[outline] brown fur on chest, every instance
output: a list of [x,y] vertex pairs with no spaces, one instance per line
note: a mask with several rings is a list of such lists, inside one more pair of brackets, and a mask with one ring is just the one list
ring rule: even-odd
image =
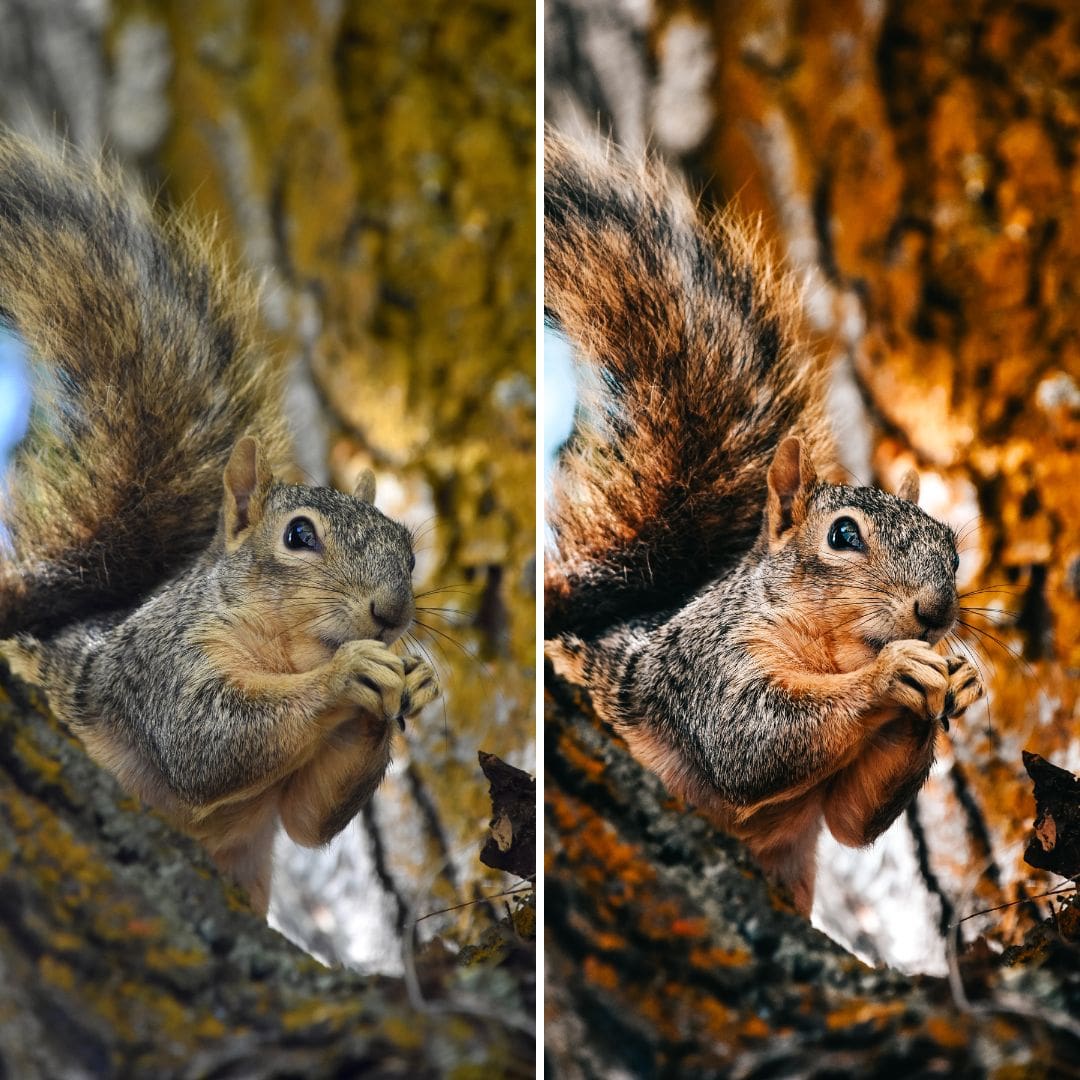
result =
[[770,619],[744,635],[744,647],[758,669],[768,674],[771,680],[796,692],[808,677],[852,672],[872,662],[877,654],[870,646],[848,628],[859,624],[860,617],[866,614],[864,607],[853,605],[826,607],[827,615],[815,610],[815,599],[803,598],[794,608],[797,613],[778,620]]
[[198,645],[210,661],[215,671],[241,686],[254,671],[280,674],[307,672],[329,661],[334,654],[331,648],[297,626],[298,622],[305,627],[317,622],[318,613],[309,612],[300,620],[287,604],[253,600],[230,612],[230,617],[199,636]]

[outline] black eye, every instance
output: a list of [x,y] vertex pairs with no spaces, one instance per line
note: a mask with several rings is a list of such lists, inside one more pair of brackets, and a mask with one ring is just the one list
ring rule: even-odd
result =
[[409,569],[410,575],[415,569],[416,561],[415,554],[411,554],[409,562]]
[[958,553],[954,552],[952,560],[952,566],[954,575],[958,570],[960,559]]
[[293,518],[288,524],[284,536],[285,547],[295,550],[308,549],[315,551],[319,550],[319,541],[313,524],[309,519],[302,517]]
[[831,525],[828,536],[828,542],[830,547],[836,550],[849,549],[859,551],[865,550],[865,545],[857,524],[851,517],[843,517],[838,519]]

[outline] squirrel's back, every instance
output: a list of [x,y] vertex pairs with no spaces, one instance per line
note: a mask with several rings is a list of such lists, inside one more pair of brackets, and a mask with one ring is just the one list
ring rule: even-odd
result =
[[569,631],[588,633],[621,619],[673,604],[732,567],[753,544],[760,529],[768,465],[781,440],[798,434],[818,461],[832,456],[824,412],[824,369],[802,340],[799,290],[770,260],[762,238],[728,213],[704,222],[683,187],[654,162],[632,167],[613,155],[584,150],[549,133],[545,159],[545,311],[550,322],[569,339],[584,375],[575,427],[554,475],[546,516],[555,540],[545,560],[546,637]]
[[0,501],[0,638],[20,629],[42,635],[77,618],[128,605],[180,570],[214,535],[221,499],[222,472],[238,435],[253,430],[273,461],[284,454],[280,362],[256,348],[256,292],[232,271],[219,248],[191,223],[158,221],[145,197],[104,164],[41,148],[0,132],[0,321],[22,341],[30,360],[35,398],[29,434],[16,452]]

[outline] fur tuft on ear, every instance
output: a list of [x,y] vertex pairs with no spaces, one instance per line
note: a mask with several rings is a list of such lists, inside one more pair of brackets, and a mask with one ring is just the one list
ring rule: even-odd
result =
[[353,491],[353,497],[363,502],[373,504],[375,499],[376,487],[376,481],[374,473],[370,468],[365,468],[361,474]]
[[898,498],[917,504],[920,490],[920,482],[918,472],[914,469],[910,469],[905,475],[896,494]]
[[775,549],[786,543],[790,531],[805,520],[807,501],[818,476],[801,439],[789,436],[779,446],[770,465],[767,476],[768,488],[766,510],[770,547]]
[[243,535],[262,518],[273,475],[264,461],[257,439],[246,435],[235,444],[223,474],[224,488],[224,517],[226,545],[230,550],[236,547]]

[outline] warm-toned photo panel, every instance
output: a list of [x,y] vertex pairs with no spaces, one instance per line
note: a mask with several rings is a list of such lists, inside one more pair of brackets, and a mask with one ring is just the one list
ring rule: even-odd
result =
[[1080,12],[1070,3],[648,6],[600,0],[545,0],[543,570],[545,761],[545,1057],[550,1076],[731,1077],[1075,1075],[1080,1056],[1080,704],[1080,93]]

